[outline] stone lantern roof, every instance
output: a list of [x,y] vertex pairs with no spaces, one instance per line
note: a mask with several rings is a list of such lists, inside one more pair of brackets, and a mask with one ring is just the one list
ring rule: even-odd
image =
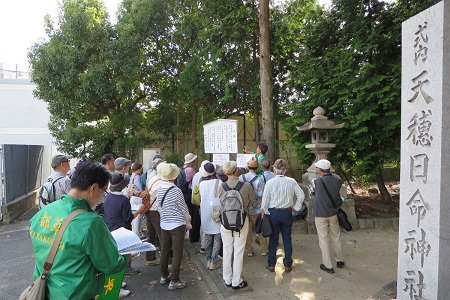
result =
[[328,119],[324,114],[325,114],[325,110],[321,107],[316,107],[313,112],[314,116],[311,120],[312,121],[308,122],[301,126],[297,126],[296,128],[300,131],[306,131],[314,129],[339,129],[343,127],[345,123],[337,124],[333,121],[329,120]]

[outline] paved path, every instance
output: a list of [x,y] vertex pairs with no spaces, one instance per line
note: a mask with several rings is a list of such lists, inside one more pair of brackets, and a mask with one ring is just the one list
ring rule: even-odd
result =
[[[145,266],[145,254],[133,259],[133,266],[141,270],[141,274],[124,278],[132,294],[125,299],[214,299],[268,299],[337,300],[368,299],[388,283],[396,279],[397,263],[398,231],[391,230],[360,230],[342,234],[343,248],[346,266],[342,269],[335,269],[335,274],[331,275],[320,270],[321,257],[316,235],[293,233],[294,257],[294,267],[291,273],[285,274],[282,262],[283,251],[278,249],[278,261],[275,274],[265,270],[266,258],[261,256],[257,245],[255,244],[255,257],[244,257],[244,268],[243,275],[250,287],[237,291],[225,287],[222,280],[221,268],[214,271],[207,270],[205,255],[198,252],[199,244],[186,243],[182,269],[180,277],[188,283],[188,288],[170,292],[165,285],[159,285],[159,266]],[[20,293],[30,281],[34,263],[28,231],[29,218],[37,211],[33,209],[23,215],[13,224],[0,227],[0,250],[2,271],[0,277],[0,300],[17,299]]]

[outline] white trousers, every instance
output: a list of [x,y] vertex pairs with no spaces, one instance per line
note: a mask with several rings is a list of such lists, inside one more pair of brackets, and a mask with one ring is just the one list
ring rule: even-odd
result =
[[222,224],[220,229],[223,245],[223,279],[227,285],[232,284],[232,286],[238,286],[243,280],[242,278],[243,260],[245,246],[248,233],[248,219],[246,218],[244,225],[240,232],[233,232],[224,228]]
[[340,229],[338,221],[337,216],[333,216],[325,218],[319,217],[315,217],[315,223],[318,235],[319,245],[321,250],[322,256],[322,261],[326,268],[333,268],[331,259],[330,246],[333,253],[335,261],[343,261],[343,257],[340,236]]

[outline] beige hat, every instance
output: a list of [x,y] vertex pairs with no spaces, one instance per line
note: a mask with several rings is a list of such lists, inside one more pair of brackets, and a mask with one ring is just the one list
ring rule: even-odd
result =
[[190,162],[194,161],[197,157],[198,156],[193,154],[193,153],[189,153],[185,155],[185,159],[184,164],[190,163]]
[[324,159],[322,159],[320,160],[314,164],[316,168],[319,168],[323,170],[329,170],[331,168],[331,164],[328,160]]
[[257,159],[255,158],[257,157],[253,157],[247,162],[247,166],[250,167],[255,168],[259,167],[259,163]]
[[168,181],[176,179],[179,174],[180,170],[179,169],[175,164],[163,162],[158,165],[157,170],[158,173],[161,178]]
[[227,175],[233,174],[235,172],[237,165],[238,164],[234,161],[229,161],[225,162],[222,168],[224,173]]

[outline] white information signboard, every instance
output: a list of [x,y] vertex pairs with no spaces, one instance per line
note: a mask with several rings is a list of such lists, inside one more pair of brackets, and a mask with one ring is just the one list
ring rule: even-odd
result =
[[237,167],[239,168],[243,168],[247,167],[247,162],[253,158],[251,157],[255,157],[255,155],[253,154],[237,154],[236,163],[237,161]]
[[214,164],[222,166],[226,162],[230,160],[230,154],[213,154],[213,162]]
[[205,153],[238,153],[237,132],[237,120],[219,119],[204,125],[204,145]]

